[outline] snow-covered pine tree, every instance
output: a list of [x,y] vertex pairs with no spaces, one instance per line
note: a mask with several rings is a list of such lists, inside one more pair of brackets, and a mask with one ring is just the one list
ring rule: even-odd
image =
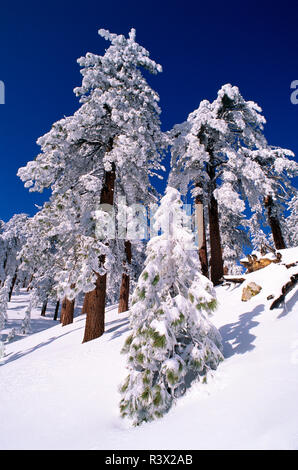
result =
[[[135,41],[135,30],[131,29],[128,39],[121,35],[112,34],[105,30],[99,30],[99,34],[112,43],[103,57],[88,54],[78,61],[82,67],[83,82],[81,87],[75,90],[76,94],[81,97],[81,102],[87,103],[91,108],[103,103],[110,111],[115,136],[112,149],[108,156],[106,165],[115,165],[115,191],[114,204],[117,213],[118,198],[125,199],[128,206],[135,204],[147,205],[156,199],[156,191],[149,181],[149,177],[157,175],[157,171],[163,168],[160,164],[161,155],[166,143],[164,136],[161,131],[159,118],[160,110],[158,105],[159,97],[148,84],[142,74],[142,69],[154,74],[161,72],[162,67],[149,58],[149,52]],[[127,283],[126,272],[130,262],[131,240],[125,238],[123,245],[123,253],[122,258],[126,259],[123,276],[124,283]],[[104,87],[102,81],[102,75],[106,73]]]
[[11,286],[11,276],[8,276],[4,282],[2,287],[0,289],[0,333],[3,328],[4,328],[7,321],[7,310],[9,299],[9,294]]
[[261,168],[270,184],[270,186],[264,196],[264,205],[267,211],[267,220],[271,229],[273,241],[276,249],[284,249],[286,246],[282,228],[288,203],[293,200],[297,192],[291,183],[291,179],[298,175],[298,165],[294,160],[290,160],[295,156],[292,151],[273,146],[269,146],[266,148],[258,149],[249,152],[249,156],[252,161],[257,163]]
[[233,212],[219,206],[219,221],[223,251],[222,251],[224,266],[224,270],[225,274],[239,275],[243,272],[243,268],[239,265],[239,260],[245,256],[244,248],[252,248],[252,244],[249,236],[248,221],[243,214],[236,214]]
[[211,282],[198,272],[198,256],[192,232],[185,225],[188,216],[183,212],[180,194],[176,189],[168,187],[155,216],[155,230],[161,230],[162,234],[151,239],[147,246],[147,256],[144,269],[140,277],[132,298],[132,306],[130,310],[130,323],[132,330],[124,345],[123,352],[127,354],[129,374],[121,387],[122,399],[120,405],[121,415],[131,417],[136,425],[164,415],[169,409],[175,399],[184,393],[187,386],[199,376],[205,377],[209,369],[216,369],[223,357],[221,351],[221,339],[219,333],[206,317],[216,306],[215,293]]
[[287,168],[292,175],[297,164],[287,158],[294,155],[288,150],[270,147],[265,139],[263,131],[265,120],[261,113],[261,109],[256,103],[244,100],[237,87],[227,84],[220,89],[215,102],[202,101],[198,109],[190,114],[186,122],[175,126],[170,134],[172,141],[172,174],[169,183],[185,192],[190,181],[194,186],[193,194],[202,197],[207,200],[209,216],[209,227],[211,258],[211,280],[217,284],[223,273],[222,245],[219,220],[219,204],[222,209],[234,213],[236,218],[248,207],[252,213],[258,214],[255,220],[260,220],[264,212],[264,199],[265,195],[274,196],[281,193],[279,180],[283,180],[282,187],[289,187],[286,174]]
[[218,284],[223,275],[223,262],[219,223],[218,203],[215,194],[217,187],[217,169],[226,159],[226,153],[230,150],[229,139],[229,128],[227,122],[222,118],[222,114],[214,104],[204,100],[197,109],[189,115],[187,121],[174,127],[170,134],[172,141],[171,151],[172,155],[170,184],[178,188],[185,194],[190,183],[194,186],[193,196],[200,199],[207,204],[208,209],[210,246],[211,256],[210,262],[212,283]]
[[31,315],[32,309],[37,307],[39,300],[37,295],[35,289],[32,289],[30,293],[29,303],[28,303],[25,311],[25,315],[20,328],[19,331],[20,334],[26,335],[32,332],[31,327]]
[[[103,56],[89,53],[78,61],[82,67],[83,83],[75,92],[83,105],[72,116],[61,120],[54,124],[50,132],[38,140],[43,152],[18,173],[21,178],[32,191],[40,191],[50,186],[53,194],[50,203],[57,213],[54,218],[52,236],[59,226],[60,236],[64,237],[67,247],[72,240],[72,249],[61,249],[60,258],[54,257],[57,262],[56,282],[64,292],[60,298],[66,297],[70,301],[81,292],[93,292],[88,307],[85,336],[86,341],[100,336],[103,332],[106,291],[106,279],[113,255],[108,236],[102,236],[109,217],[108,212],[103,209],[98,210],[98,204],[117,205],[117,195],[125,196],[128,204],[140,202],[145,203],[152,198],[153,189],[148,179],[160,169],[161,150],[164,145],[164,138],[160,130],[158,96],[148,85],[140,70],[142,68],[154,73],[161,71],[161,67],[149,58],[149,53],[135,41],[135,30],[131,29],[128,38],[100,29],[99,34],[112,43]],[[122,256],[117,265],[122,266]],[[97,235],[100,226],[101,238]]]
[[[31,233],[28,229],[31,219],[25,214],[16,214],[6,223],[2,224],[2,230],[0,234],[0,274],[1,278],[0,301],[0,323],[5,322],[7,317],[6,310],[14,288],[20,288],[26,280],[31,278],[32,272],[32,266],[25,263],[22,257],[24,246],[29,245],[33,239],[30,239]],[[27,334],[30,330],[30,323],[31,307],[27,309],[21,328],[21,334]],[[34,297],[34,306],[37,306],[38,298],[38,293],[35,288],[31,294],[32,300]],[[14,328],[8,335],[7,340],[13,337],[15,333]],[[42,261],[40,257],[39,262]]]
[[298,246],[298,198],[297,193],[288,203],[287,208],[290,212],[289,216],[284,220],[283,229],[287,242],[288,247],[293,247]]
[[[34,217],[28,219],[26,225],[26,241],[23,245],[19,255],[22,261],[19,268],[19,272],[22,273],[22,277],[30,283],[30,289],[34,295],[34,305],[42,304],[44,307],[48,301],[57,301],[58,292],[55,277],[57,273],[57,267],[59,252],[59,242],[58,235],[60,235],[59,226],[55,217],[55,210],[51,204],[45,203],[43,207],[37,213]],[[60,268],[64,262],[61,258]],[[63,221],[67,226],[67,220]],[[56,223],[56,233],[54,229]]]
[[24,279],[23,273],[20,270],[20,262],[21,264],[20,253],[22,247],[26,241],[26,226],[28,218],[27,214],[16,214],[6,223],[2,223],[0,237],[0,285],[5,286],[6,291],[8,288],[8,301],[10,301],[14,288],[19,286],[23,283]]

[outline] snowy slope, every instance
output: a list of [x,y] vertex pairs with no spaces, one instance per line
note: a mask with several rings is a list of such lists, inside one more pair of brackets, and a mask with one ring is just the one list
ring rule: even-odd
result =
[[[126,313],[118,315],[116,308],[108,308],[106,315],[106,332],[102,338],[82,345],[85,316],[78,316],[73,324],[62,328],[60,324],[43,330],[7,345],[5,357],[0,368],[0,449],[298,449],[298,324],[297,289],[287,295],[285,307],[270,311],[267,296],[276,292],[284,281],[285,272],[272,264],[268,268],[249,274],[249,279],[262,285],[262,292],[247,302],[241,302],[242,286],[222,286],[217,288],[219,307],[212,320],[223,336],[225,360],[209,379],[207,384],[195,384],[169,413],[161,420],[134,429],[118,415],[118,385],[126,374],[125,359],[119,352],[129,331],[128,317]],[[24,291],[10,302],[10,318],[25,307],[28,295]],[[298,258],[298,249],[282,251],[285,262]],[[32,323],[40,329],[54,323],[49,317],[42,326],[37,312]]]

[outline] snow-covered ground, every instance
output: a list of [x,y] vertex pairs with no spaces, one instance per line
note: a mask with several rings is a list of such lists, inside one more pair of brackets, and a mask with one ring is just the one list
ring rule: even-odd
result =
[[[0,449],[298,449],[298,301],[297,289],[293,289],[287,296],[285,305],[278,309],[268,310],[272,300],[267,300],[268,295],[275,294],[286,278],[286,268],[271,265],[247,277],[262,286],[262,292],[245,303],[241,301],[242,285],[217,287],[219,306],[212,320],[223,336],[225,360],[209,379],[207,384],[196,383],[177,403],[163,419],[134,428],[119,417],[118,406],[119,399],[118,386],[126,374],[124,357],[119,353],[129,330],[128,313],[118,315],[116,308],[108,308],[106,314],[106,331],[103,337],[82,345],[85,316],[76,316],[74,324],[63,327],[59,324],[53,327],[52,310],[44,320],[36,310],[32,323],[35,333],[6,345],[6,355],[0,367]],[[23,290],[19,295],[15,295],[10,304],[9,317],[15,324],[22,316],[29,296]],[[298,249],[282,250],[284,262],[297,261]]]

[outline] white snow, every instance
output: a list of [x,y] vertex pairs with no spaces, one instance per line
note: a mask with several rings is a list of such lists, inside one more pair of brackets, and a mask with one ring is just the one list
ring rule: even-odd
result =
[[[74,324],[63,327],[59,324],[52,327],[51,311],[44,320],[37,311],[33,312],[32,328],[41,331],[5,345],[6,354],[0,366],[0,449],[7,449],[298,449],[298,321],[297,288],[287,295],[284,307],[269,311],[272,300],[267,300],[268,293],[278,294],[272,290],[281,287],[284,280],[277,265],[271,265],[248,276],[249,280],[262,284],[262,292],[247,302],[241,302],[242,285],[217,287],[219,306],[212,319],[223,337],[225,360],[209,379],[207,384],[197,383],[186,393],[163,419],[134,428],[119,417],[118,403],[120,398],[118,386],[126,375],[125,358],[120,352],[129,330],[128,314],[117,314],[117,308],[109,307],[106,313],[106,331],[103,337],[82,345],[85,316],[76,316]],[[15,322],[24,314],[29,295],[23,291],[12,298],[8,315]],[[297,261],[298,249],[282,250],[283,262]]]

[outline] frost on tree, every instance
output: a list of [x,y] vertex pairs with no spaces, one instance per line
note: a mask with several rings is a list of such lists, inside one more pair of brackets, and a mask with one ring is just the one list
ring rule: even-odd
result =
[[[34,224],[34,218],[30,219],[26,214],[16,214],[6,223],[2,223],[0,238],[0,279],[1,283],[0,294],[0,330],[4,326],[7,319],[6,311],[14,289],[18,289],[28,283],[30,279],[33,281],[31,285],[32,289],[30,299],[31,299],[20,328],[16,331],[21,334],[27,334],[31,332],[30,321],[32,308],[37,306],[39,302],[44,300],[44,296],[49,297],[53,280],[50,269],[51,265],[47,255],[45,246],[39,232]],[[6,338],[6,342],[13,338],[16,330],[12,329]],[[28,263],[27,255],[34,252],[34,254]],[[38,275],[34,283],[33,279],[33,274]],[[41,267],[39,273],[37,267]]]
[[[142,69],[155,73],[161,72],[161,67],[149,58],[149,52],[135,41],[135,30],[131,29],[128,38],[101,29],[98,33],[111,43],[102,57],[91,53],[78,60],[83,78],[81,87],[75,88],[75,93],[80,98],[81,106],[73,115],[54,123],[51,130],[38,140],[42,152],[17,173],[31,191],[42,191],[50,186],[52,193],[51,199],[43,209],[40,219],[44,240],[52,267],[58,297],[72,300],[82,293],[94,292],[93,301],[85,304],[100,307],[102,317],[104,310],[106,277],[119,278],[124,270],[126,276],[133,266],[128,255],[124,268],[122,263],[125,252],[125,241],[131,243],[131,239],[116,240],[108,234],[109,212],[104,208],[98,206],[103,203],[113,205],[116,213],[119,197],[125,197],[127,205],[138,203],[146,204],[153,199],[156,192],[149,181],[162,167],[160,163],[165,140],[160,129],[158,96],[148,84],[142,73]],[[100,303],[95,301],[101,294]],[[112,266],[117,268],[112,274]]]
[[283,226],[283,231],[285,234],[288,246],[293,247],[298,246],[298,196],[297,194],[289,201],[287,209],[291,212],[285,220]]
[[[291,151],[268,145],[263,133],[265,121],[261,108],[254,102],[244,100],[237,87],[226,84],[219,91],[216,99],[211,103],[206,100],[202,101],[198,109],[189,115],[187,121],[174,127],[170,134],[172,150],[172,169],[170,183],[185,193],[190,182],[193,187],[193,196],[200,196],[204,203],[208,207],[211,256],[211,280],[217,284],[223,273],[223,260],[222,256],[223,232],[220,221],[220,212],[228,211],[231,220],[234,213],[234,225],[248,207],[254,217],[254,222],[258,221],[259,227],[266,224],[266,211],[264,205],[264,198],[269,195],[275,203],[268,220],[272,229],[272,215],[276,223],[278,213],[282,214],[281,206],[293,193],[289,180],[297,171],[297,164],[289,159],[294,156]],[[259,233],[255,233],[256,223],[245,225],[252,238],[260,238]],[[233,232],[239,246],[242,242],[240,230]]]
[[22,277],[20,274],[19,269],[21,262],[19,254],[21,249],[27,238],[26,230],[28,218],[27,214],[16,214],[6,223],[2,223],[0,234],[0,280],[2,284],[10,275],[11,279],[11,287],[9,295],[11,297],[12,290],[18,278]]
[[123,352],[127,354],[129,374],[121,388],[122,399],[120,405],[121,415],[131,417],[136,425],[162,416],[170,409],[174,400],[183,394],[192,381],[200,376],[205,377],[209,369],[215,369],[223,358],[220,334],[208,319],[208,315],[216,306],[215,292],[212,283],[198,272],[198,256],[192,232],[185,225],[188,218],[183,211],[179,192],[169,186],[155,215],[155,230],[161,230],[162,234],[151,239],[147,247],[147,256],[144,268],[132,297],[132,306],[130,312],[130,321],[132,332],[124,344]]
[[8,319],[7,315],[7,311],[9,299],[9,293],[11,285],[11,278],[12,277],[8,276],[0,290],[0,333],[3,328],[4,328],[6,323]]
[[224,268],[225,274],[229,274],[238,275],[242,273],[243,269],[238,261],[243,257],[244,246],[252,249],[252,243],[250,239],[248,231],[249,222],[243,214],[238,215],[234,212],[220,206],[219,215],[219,221],[221,233],[222,246],[223,250]]

